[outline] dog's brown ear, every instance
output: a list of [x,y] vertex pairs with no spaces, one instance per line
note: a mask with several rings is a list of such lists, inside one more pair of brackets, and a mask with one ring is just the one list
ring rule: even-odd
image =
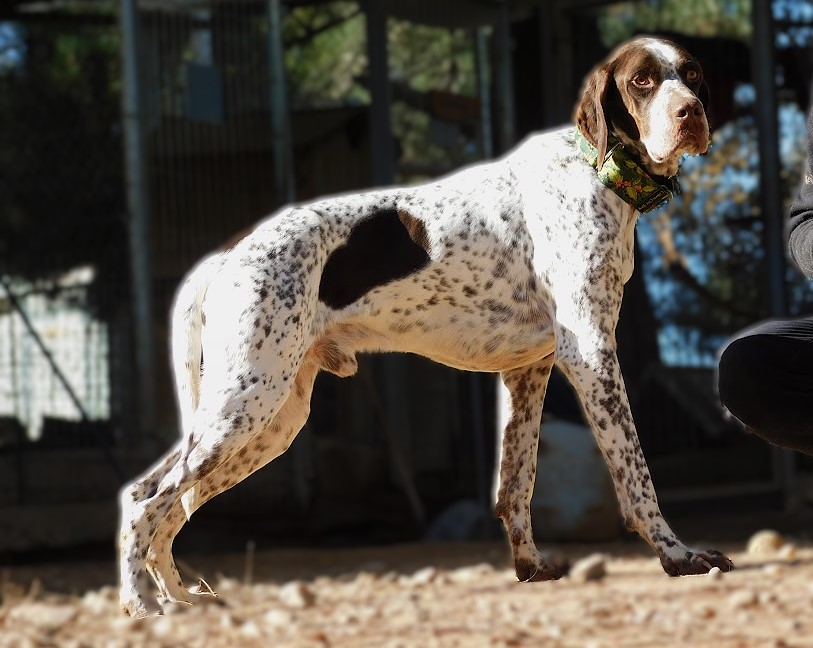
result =
[[576,107],[574,115],[574,121],[587,141],[591,143],[598,151],[597,164],[599,171],[603,163],[607,152],[609,129],[606,113],[606,106],[608,91],[613,80],[613,76],[609,65],[603,64],[593,70],[586,80],[582,92],[582,97]]

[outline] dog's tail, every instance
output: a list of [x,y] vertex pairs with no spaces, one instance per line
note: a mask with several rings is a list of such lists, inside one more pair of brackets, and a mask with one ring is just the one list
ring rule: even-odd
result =
[[171,318],[171,356],[179,409],[181,432],[182,437],[188,438],[192,430],[192,418],[199,405],[203,352],[201,340],[202,328],[204,323],[203,302],[208,288],[213,276],[220,266],[221,254],[214,254],[204,259],[188,274],[176,295]]

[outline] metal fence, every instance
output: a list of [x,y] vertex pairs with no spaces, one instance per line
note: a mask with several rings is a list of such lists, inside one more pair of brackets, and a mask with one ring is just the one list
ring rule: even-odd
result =
[[[122,169],[117,27],[114,13],[103,9],[80,16],[67,13],[20,14],[19,19],[2,23],[0,53],[0,175],[0,459],[4,476],[2,503],[47,505],[64,499],[77,480],[73,471],[89,457],[102,477],[81,496],[86,499],[110,499],[123,475],[112,449],[126,436],[130,387],[127,368],[133,363],[129,337],[127,244]],[[48,471],[40,466],[44,449],[64,454]]]
[[[82,4],[82,12],[62,10],[57,2],[48,11],[21,13],[0,25],[0,273],[5,288],[0,287],[0,505],[49,504],[79,499],[110,499],[122,477],[176,438],[177,428],[166,350],[168,308],[177,284],[198,258],[292,197],[278,169],[286,147],[291,148],[299,199],[365,187],[380,170],[369,133],[406,119],[404,111],[371,120],[371,105],[297,106],[286,131],[275,107],[279,89],[278,50],[270,38],[272,2],[251,0],[198,2],[131,0],[137,39],[139,117],[144,210],[149,217],[142,244],[150,254],[134,264],[134,232],[128,219],[124,144],[129,114],[123,110],[122,35],[115,3]],[[301,489],[321,465],[322,490],[351,495],[376,491],[370,484],[400,480],[384,434],[389,423],[420,488],[438,499],[471,495],[473,483],[487,481],[493,385],[421,362],[401,366],[404,390],[392,389],[387,367],[364,360],[374,385],[323,378],[317,383],[311,420],[321,442],[290,454],[265,475],[272,488],[239,491],[254,509],[260,496],[278,504],[287,488]],[[709,374],[690,371],[654,371],[641,384],[638,403],[658,403],[642,415],[642,442],[678,485],[683,479],[676,462],[689,451],[726,450],[733,437],[711,402],[704,417],[685,394],[711,395]],[[155,424],[146,430],[134,426],[143,413],[136,401],[138,369],[145,357],[151,360],[150,385],[157,395]],[[487,88],[480,87],[482,106],[469,112],[483,151],[488,128],[501,123],[475,123],[491,113]],[[491,61],[494,85],[510,96],[510,59],[504,53]],[[487,69],[487,47],[482,34],[449,40],[451,52],[478,43],[478,65]],[[734,478],[746,480],[771,473],[763,452],[748,450],[755,462]],[[399,166],[402,179],[427,174],[442,166]],[[393,84],[402,103],[417,93],[404,80]],[[437,135],[450,130],[440,114],[425,118]],[[451,91],[426,84],[420,97],[452,97]],[[654,433],[667,430],[683,443],[666,446]],[[378,87],[388,85],[387,68],[374,69]],[[422,150],[431,134],[400,144]],[[142,309],[138,285],[151,297],[150,308]],[[373,104],[387,96],[370,83]],[[684,355],[675,364],[709,364]],[[352,461],[357,470],[350,480],[344,467]],[[289,7],[310,7],[311,2],[290,2]],[[82,480],[73,479],[78,465],[84,472]],[[562,39],[561,48],[579,42]],[[45,449],[64,454],[46,457]],[[465,106],[479,104],[472,95]]]

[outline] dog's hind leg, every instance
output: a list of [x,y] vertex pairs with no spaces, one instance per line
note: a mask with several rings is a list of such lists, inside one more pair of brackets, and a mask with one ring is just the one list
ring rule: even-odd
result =
[[187,520],[187,512],[192,512],[214,497],[237,484],[285,452],[305,423],[309,415],[313,384],[320,367],[317,359],[309,354],[303,362],[297,375],[290,395],[271,424],[235,454],[197,483],[183,495],[184,505],[177,500],[158,527],[147,555],[147,568],[157,585],[161,596],[168,601],[192,603],[195,595],[188,592],[185,588],[172,556],[173,541]]
[[275,380],[247,384],[232,376],[226,382],[230,385],[219,392],[219,402],[208,401],[210,405],[204,405],[196,412],[191,441],[182,440],[181,445],[186,451],[165,475],[149,473],[145,478],[156,484],[144,498],[136,501],[129,495],[134,489],[124,489],[121,502],[121,532],[119,542],[120,566],[120,601],[122,608],[132,616],[143,616],[156,610],[154,604],[146,595],[140,576],[145,570],[148,550],[160,523],[185,493],[231,457],[237,455],[278,413],[290,393],[295,375],[292,370],[289,378],[286,372],[277,372]]
[[[156,484],[142,497],[133,498],[132,493],[144,494],[138,484],[122,492],[119,546],[120,605],[130,615],[145,616],[157,606],[149,598],[140,577],[145,571],[148,551],[160,523],[185,493],[241,450],[273,421],[287,400],[305,356],[314,341],[313,321],[318,307],[321,270],[329,253],[324,243],[325,232],[331,232],[334,240],[340,238],[337,224],[326,221],[325,215],[304,209],[290,209],[264,222],[220,259],[213,274],[206,277],[205,299],[201,305],[201,342],[205,363],[190,431],[184,430],[179,459],[168,471],[145,476]],[[194,341],[179,357],[179,365],[194,367],[197,358]],[[190,333],[181,325],[178,334]]]
[[[251,325],[256,316],[250,307],[241,307],[231,298],[233,308],[223,315],[213,314],[208,318],[213,349],[206,357],[209,369],[202,374],[200,406],[194,414],[193,429],[180,445],[182,452],[177,462],[168,470],[146,476],[154,485],[143,498],[133,499],[131,487],[123,491],[119,547],[120,575],[120,602],[124,610],[133,616],[142,616],[157,610],[154,602],[149,599],[140,577],[145,570],[149,547],[162,520],[172,509],[181,496],[243,448],[275,418],[290,394],[310,341],[304,307],[299,309],[302,329],[278,330],[275,339],[263,348],[257,346],[257,339],[266,340],[264,330]],[[289,308],[279,307],[273,313],[275,320],[284,320],[297,305],[291,300]],[[268,329],[275,330],[272,322]],[[230,303],[224,298],[220,303]]]
[[504,523],[510,544],[517,578],[521,581],[549,580],[559,578],[565,574],[565,568],[545,559],[536,548],[531,528],[530,505],[536,474],[538,441],[544,398],[555,355],[551,354],[533,365],[502,373],[502,380],[509,391],[511,400],[510,417],[503,434],[499,474],[499,483],[496,512]]

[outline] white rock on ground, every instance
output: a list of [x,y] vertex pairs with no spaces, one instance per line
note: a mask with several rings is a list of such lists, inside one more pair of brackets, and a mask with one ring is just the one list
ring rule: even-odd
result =
[[289,607],[294,608],[307,608],[314,605],[316,598],[315,594],[307,584],[301,581],[291,581],[283,586],[279,592],[279,597],[282,602]]
[[750,554],[772,554],[777,552],[785,545],[785,541],[781,534],[776,531],[768,529],[763,529],[752,535],[747,544],[747,552]]
[[596,553],[588,556],[576,562],[571,569],[569,575],[571,580],[578,583],[600,580],[606,575],[606,557],[601,554]]

